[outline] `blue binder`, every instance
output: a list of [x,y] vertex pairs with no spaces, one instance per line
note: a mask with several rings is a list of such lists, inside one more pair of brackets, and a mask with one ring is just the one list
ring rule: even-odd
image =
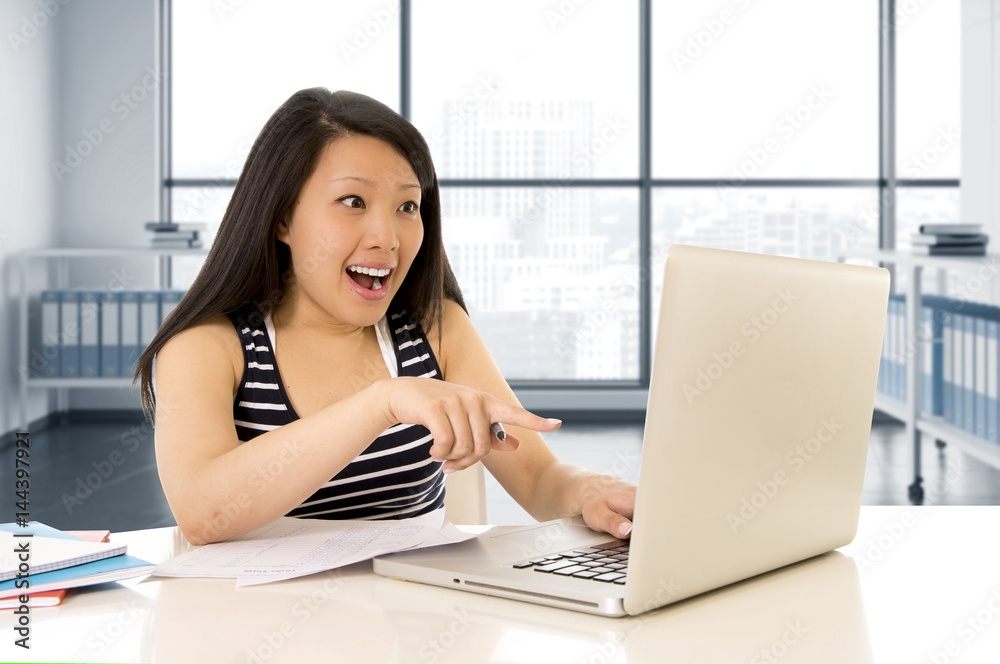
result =
[[101,344],[100,349],[101,375],[105,377],[121,377],[120,326],[120,312],[119,291],[105,291],[100,294],[100,334]]
[[60,310],[61,306],[60,293],[55,290],[44,290],[41,296],[42,319],[41,324],[41,359],[38,363],[37,369],[43,377],[53,377],[61,375],[60,360]]
[[975,377],[976,365],[974,335],[975,331],[975,319],[971,313],[966,313],[963,317],[963,388],[962,392],[963,408],[962,426],[967,432],[974,433],[975,429]]
[[987,439],[1000,445],[1000,428],[998,428],[998,409],[1000,405],[998,401],[998,375],[1000,360],[998,356],[998,348],[1000,332],[1000,321],[995,317],[987,322],[987,358],[986,362],[987,372],[987,402],[986,406],[987,420]]
[[895,376],[896,372],[895,363],[896,329],[896,295],[889,295],[888,310],[886,327],[887,333],[886,364],[886,393],[888,397],[897,398],[895,386]]
[[921,393],[921,412],[928,414],[933,414],[934,391],[933,368],[934,334],[933,309],[926,305],[921,307],[921,346],[919,350],[922,358]]
[[128,290],[120,292],[120,357],[119,368],[122,376],[128,376],[132,374],[139,355],[139,296],[137,291]]
[[888,395],[894,399],[898,399],[899,395],[896,391],[896,314],[897,304],[895,296],[891,294],[889,302],[889,371],[888,380],[889,378]]
[[82,377],[94,378],[99,376],[99,312],[98,293],[92,290],[78,289],[80,301],[80,360],[81,366],[80,373]]
[[975,320],[975,360],[976,364],[975,389],[975,435],[981,438],[986,438],[986,405],[987,393],[986,384],[987,372],[985,364],[987,360],[986,345],[986,332],[987,322],[984,317],[978,316]]
[[954,392],[954,373],[953,369],[954,359],[954,315],[946,310],[942,323],[942,354],[943,358],[942,369],[943,415],[944,420],[949,423],[954,423],[954,409],[955,405]]
[[935,308],[931,310],[933,323],[932,332],[933,336],[932,341],[932,407],[931,414],[938,416],[943,415],[943,361],[944,351],[942,314],[945,312]]
[[906,378],[907,368],[907,356],[908,346],[906,311],[906,301],[904,296],[900,296],[897,306],[897,383],[898,400],[905,402],[908,396],[908,387]]
[[964,422],[964,401],[963,397],[964,381],[964,319],[962,315],[955,313],[952,318],[952,345],[953,365],[952,369],[953,413],[952,424],[962,429]]
[[905,296],[901,296],[899,301],[898,320],[898,338],[899,342],[898,351],[898,381],[899,399],[904,402],[907,401],[909,388],[907,377],[907,370],[911,355],[913,351],[911,347],[912,340],[908,337],[907,310],[907,302]]
[[888,326],[888,309],[887,316],[883,332],[883,336],[880,354],[880,363],[878,369],[876,389],[879,394],[886,394],[886,366],[887,362]]
[[139,338],[140,348],[143,349],[151,342],[160,324],[160,291],[156,290],[148,290],[140,292],[140,311]]
[[184,294],[182,290],[171,289],[162,291],[160,297],[160,316],[159,320],[161,325],[171,312],[181,300]]
[[61,375],[65,377],[80,377],[80,354],[79,341],[80,337],[79,298],[79,292],[66,289],[59,289],[60,295],[60,357]]

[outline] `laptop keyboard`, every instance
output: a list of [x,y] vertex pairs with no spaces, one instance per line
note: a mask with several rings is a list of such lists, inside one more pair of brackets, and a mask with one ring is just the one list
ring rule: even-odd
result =
[[629,543],[616,541],[592,547],[574,549],[563,553],[549,555],[513,564],[514,569],[522,569],[531,571],[591,580],[622,585],[626,584]]

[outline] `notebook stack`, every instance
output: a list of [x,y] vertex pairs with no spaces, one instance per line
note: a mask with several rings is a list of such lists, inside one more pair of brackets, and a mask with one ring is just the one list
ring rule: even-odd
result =
[[144,228],[153,234],[152,243],[153,248],[202,248],[203,244],[199,234],[207,230],[207,224],[200,222],[147,222]]
[[986,245],[989,239],[987,235],[982,232],[981,224],[962,224],[943,223],[920,225],[920,232],[911,236],[912,250],[913,255],[936,256],[984,256],[986,252]]
[[[23,525],[13,523],[0,524],[0,609],[17,609],[24,605],[32,608],[58,605],[65,595],[67,589],[126,579],[151,573],[156,566],[146,561],[128,555],[126,545],[109,543],[109,531],[61,531],[33,521]],[[27,574],[22,568],[25,564],[29,565]]]

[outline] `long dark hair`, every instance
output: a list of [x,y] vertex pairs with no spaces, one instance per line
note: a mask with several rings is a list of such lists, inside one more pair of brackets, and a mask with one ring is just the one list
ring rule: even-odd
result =
[[155,417],[155,396],[151,377],[155,355],[172,336],[203,320],[251,305],[261,319],[279,303],[291,272],[290,249],[276,238],[278,224],[290,211],[304,183],[311,176],[325,147],[338,138],[353,135],[367,135],[384,141],[408,161],[421,186],[420,211],[424,232],[422,245],[389,308],[405,309],[418,316],[425,329],[436,324],[440,333],[442,301],[446,296],[467,309],[456,279],[447,260],[441,236],[441,216],[439,188],[429,149],[417,128],[387,106],[365,95],[346,91],[331,92],[325,88],[310,88],[295,93],[270,117],[253,144],[205,263],[191,286],[138,359],[132,383],[139,381],[142,407],[151,420]]

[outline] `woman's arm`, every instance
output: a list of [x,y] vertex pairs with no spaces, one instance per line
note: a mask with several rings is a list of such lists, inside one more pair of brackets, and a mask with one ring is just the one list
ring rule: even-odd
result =
[[262,526],[289,512],[342,469],[388,427],[383,407],[374,406],[378,383],[316,413],[239,444],[233,420],[233,394],[242,376],[243,357],[237,333],[227,318],[218,317],[178,333],[157,354],[155,365],[156,397],[155,447],[158,470],[168,503],[185,537],[195,545],[226,539]]
[[[630,531],[635,498],[635,487],[617,478],[588,471],[582,468],[561,462],[554,456],[538,433],[505,423],[508,432],[521,442],[516,451],[489,455],[482,458],[483,463],[511,496],[535,519],[544,520],[582,514],[587,524],[596,530],[605,531],[619,537],[627,536]],[[516,406],[520,404],[487,350],[483,341],[465,311],[453,301],[446,300],[444,306],[440,360],[445,380],[486,393]],[[429,340],[437,350],[437,338],[432,336]]]
[[177,334],[165,344],[156,357],[156,459],[162,486],[177,523],[188,541],[198,545],[230,538],[266,525],[294,508],[342,470],[382,432],[397,423],[422,424],[435,437],[430,455],[446,461],[444,469],[468,467],[493,448],[510,449],[517,443],[490,441],[489,422],[503,421],[547,431],[559,426],[510,404],[468,388],[435,380],[406,377],[376,381],[356,394],[240,445],[233,421],[233,397],[241,379],[244,360],[236,331],[226,317],[217,317]]

